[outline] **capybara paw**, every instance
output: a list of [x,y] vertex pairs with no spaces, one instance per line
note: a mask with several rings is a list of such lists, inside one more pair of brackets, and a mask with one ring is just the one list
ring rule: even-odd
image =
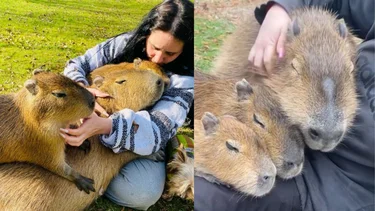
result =
[[91,145],[90,141],[88,141],[87,139],[78,147],[81,151],[82,149],[85,153],[85,154],[89,153],[91,149]]
[[95,192],[95,189],[93,185],[94,184],[94,180],[89,178],[83,177],[85,176],[80,175],[74,182],[79,190],[82,191],[82,190],[86,192],[88,194],[91,192],[89,191]]

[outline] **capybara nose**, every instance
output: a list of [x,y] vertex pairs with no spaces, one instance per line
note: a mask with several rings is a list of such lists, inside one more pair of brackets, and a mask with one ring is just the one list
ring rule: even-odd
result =
[[290,170],[291,169],[298,168],[302,163],[303,165],[304,160],[303,156],[302,158],[295,161],[286,161],[285,160],[284,165],[287,167],[285,168]]
[[286,165],[288,169],[291,169],[295,167],[296,165],[297,167],[297,164],[293,162],[286,162]]
[[272,181],[275,176],[273,175],[267,174],[263,174],[265,175],[260,175],[258,179],[259,183],[262,184],[266,184],[272,182]]
[[94,109],[95,105],[95,98],[93,94],[92,96],[91,92],[87,99],[88,105],[90,109]]
[[90,108],[94,108],[95,106],[95,99],[93,99],[90,104]]
[[331,128],[328,128],[324,130],[316,128],[310,128],[308,131],[309,136],[315,141],[323,140],[330,141],[336,141],[336,142],[340,140],[343,134],[343,131],[341,130],[335,130]]
[[311,127],[308,131],[309,136],[314,140],[319,140],[320,134],[320,133],[317,129],[313,129]]
[[163,82],[162,79],[158,79],[156,83],[158,85],[156,86],[160,86],[164,83],[161,82]]

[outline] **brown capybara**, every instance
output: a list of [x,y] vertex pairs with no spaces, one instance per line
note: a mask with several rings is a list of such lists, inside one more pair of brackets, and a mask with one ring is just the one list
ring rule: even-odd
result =
[[[91,87],[107,93],[111,96],[106,98],[96,98],[97,102],[110,114],[125,108],[136,110],[143,109],[152,105],[157,101],[158,101],[169,84],[169,78],[161,71],[160,67],[153,63],[148,61],[142,61],[139,66],[139,68],[134,68],[134,63],[123,63],[116,65],[107,65],[93,71],[88,77]],[[117,100],[112,97],[114,96],[120,96],[125,95],[130,97],[126,98],[122,98],[122,100]],[[136,87],[142,95],[140,95],[127,87]],[[141,81],[147,81],[147,84],[142,84]],[[105,71],[107,66],[109,71]]]
[[218,118],[211,113],[207,112],[203,115],[201,120],[194,119],[195,129],[195,156],[194,161],[195,175],[203,177],[209,181],[227,185],[245,194],[255,196],[262,196],[268,193],[274,185],[276,174],[276,168],[267,151],[264,141],[264,137],[258,135],[252,130],[232,116],[225,115]]
[[[72,210],[82,210],[89,205],[104,192],[112,178],[117,175],[121,167],[128,162],[139,156],[128,151],[122,153],[116,154],[101,144],[99,136],[89,138],[91,145],[91,151],[87,154],[73,147],[68,147],[66,153],[67,161],[75,169],[95,180],[94,187],[97,191],[90,194],[85,194],[75,190],[74,186],[70,184],[66,181],[37,166],[26,164],[10,164],[0,165],[0,210],[33,210],[44,211],[54,210],[59,211]],[[112,78],[107,76],[112,72],[103,72],[101,76],[105,79],[102,82],[104,87],[112,87],[106,83],[111,83],[113,87],[118,87],[119,90],[111,93],[113,104],[103,104],[107,110],[114,110],[108,106],[112,106],[117,104],[124,105],[120,102],[133,97],[133,101],[147,101],[137,103],[137,105],[147,105],[152,102],[161,95],[163,88],[157,85],[153,77],[146,76],[149,74],[156,76],[153,72],[129,70],[123,70],[125,75],[131,72],[141,81],[140,75],[145,76],[139,84],[129,83],[124,83],[119,87],[116,80],[105,80]],[[158,92],[144,87],[149,86],[154,87]],[[139,96],[149,96],[149,99],[137,97]],[[134,108],[135,112],[143,107]],[[152,81],[146,81],[151,77]],[[153,96],[149,93],[150,91],[155,95]],[[127,80],[131,81],[131,77]],[[138,86],[143,88],[138,89]]]
[[[104,75],[108,76],[108,72],[114,73],[115,72],[121,72],[124,70],[134,70],[149,71],[153,72],[161,77],[167,87],[168,87],[170,81],[168,76],[167,75],[160,66],[155,63],[152,62],[147,60],[142,60],[139,58],[135,58],[137,59],[134,59],[133,63],[123,62],[119,64],[109,64],[98,68],[89,74],[94,77],[98,75]],[[89,81],[92,80],[90,79],[92,78],[88,77]]]
[[0,95],[0,163],[19,162],[27,162],[39,165],[60,176],[70,181],[75,183],[79,190],[84,190],[87,194],[91,191],[95,191],[93,187],[93,180],[83,176],[77,171],[69,166],[65,159],[65,144],[64,140],[59,133],[59,128],[64,128],[70,123],[90,115],[93,111],[95,101],[93,95],[88,91],[70,79],[64,76],[52,73],[44,72],[34,72],[34,76],[25,82],[24,86],[21,90],[14,94]]
[[[139,110],[139,108],[143,109],[152,105],[158,100],[159,100],[164,90],[168,88],[170,81],[168,77],[158,65],[149,61],[143,61],[137,58],[133,63],[125,63],[106,65],[95,70],[89,74],[88,79],[91,86],[92,87],[107,93],[112,97],[104,98],[97,98],[97,102],[110,114],[116,111],[118,111],[124,108],[128,108],[134,110]],[[137,95],[137,93],[130,89],[125,89],[128,87],[136,87],[144,95]],[[113,99],[114,96],[120,97],[120,91],[122,97],[125,94],[129,98],[123,98],[120,100]],[[142,81],[147,81],[149,84],[142,84]],[[159,92],[159,96],[155,94]],[[104,79],[106,82],[102,83]]]
[[356,112],[357,106],[355,83],[355,72],[356,44],[353,36],[342,21],[336,20],[334,15],[325,10],[316,8],[303,8],[295,11],[291,16],[292,22],[289,28],[285,49],[285,57],[279,60],[274,74],[269,77],[256,76],[248,71],[253,68],[247,59],[259,31],[259,25],[253,16],[244,17],[244,22],[225,42],[213,68],[213,73],[223,78],[233,78],[239,80],[245,77],[248,81],[262,83],[279,97],[281,106],[292,123],[299,126],[305,138],[306,144],[312,149],[325,152],[333,150],[341,141],[345,133],[351,125]]
[[304,149],[303,136],[297,127],[290,124],[287,119],[283,114],[277,101],[270,93],[257,86],[252,86],[245,80],[238,81],[230,79],[220,79],[214,76],[198,72],[195,75],[195,103],[196,101],[195,112],[196,118],[200,118],[206,112],[210,112],[217,116],[224,115],[232,115],[252,129],[257,133],[262,134],[266,137],[265,142],[272,159],[277,169],[278,176],[285,179],[288,179],[298,175],[302,171],[304,158]]

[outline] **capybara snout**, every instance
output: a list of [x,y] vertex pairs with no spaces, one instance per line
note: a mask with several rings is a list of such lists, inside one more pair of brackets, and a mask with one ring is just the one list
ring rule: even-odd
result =
[[287,139],[283,148],[282,168],[281,166],[279,169],[278,174],[281,178],[288,179],[296,176],[301,173],[303,167],[304,161],[304,138],[302,133],[299,128],[295,125],[291,125],[290,127],[289,125],[287,137],[284,138]]
[[[304,136],[306,144],[312,149],[325,152],[333,150],[340,142],[353,121],[357,107],[355,81],[355,71],[354,62],[356,46],[353,37],[349,32],[344,23],[337,20],[329,13],[323,10],[314,9],[312,10],[297,10],[293,16],[295,20],[293,23],[292,32],[289,36],[289,43],[287,46],[286,58],[284,62],[284,72],[267,83],[271,87],[278,92],[278,96],[280,96],[281,104],[292,122],[299,125]],[[284,78],[288,78],[289,82],[281,82]]]

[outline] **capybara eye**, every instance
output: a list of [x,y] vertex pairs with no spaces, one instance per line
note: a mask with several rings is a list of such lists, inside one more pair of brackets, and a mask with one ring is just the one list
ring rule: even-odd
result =
[[118,84],[122,84],[127,81],[125,80],[119,80],[115,82]]
[[226,142],[226,145],[228,149],[236,152],[237,153],[240,151],[235,147],[230,144],[231,143]]
[[58,98],[61,98],[66,97],[66,93],[62,92],[52,92],[52,94]]
[[261,122],[259,120],[255,114],[253,114],[253,118],[254,122],[255,122],[261,126],[263,128],[265,128],[265,125]]

